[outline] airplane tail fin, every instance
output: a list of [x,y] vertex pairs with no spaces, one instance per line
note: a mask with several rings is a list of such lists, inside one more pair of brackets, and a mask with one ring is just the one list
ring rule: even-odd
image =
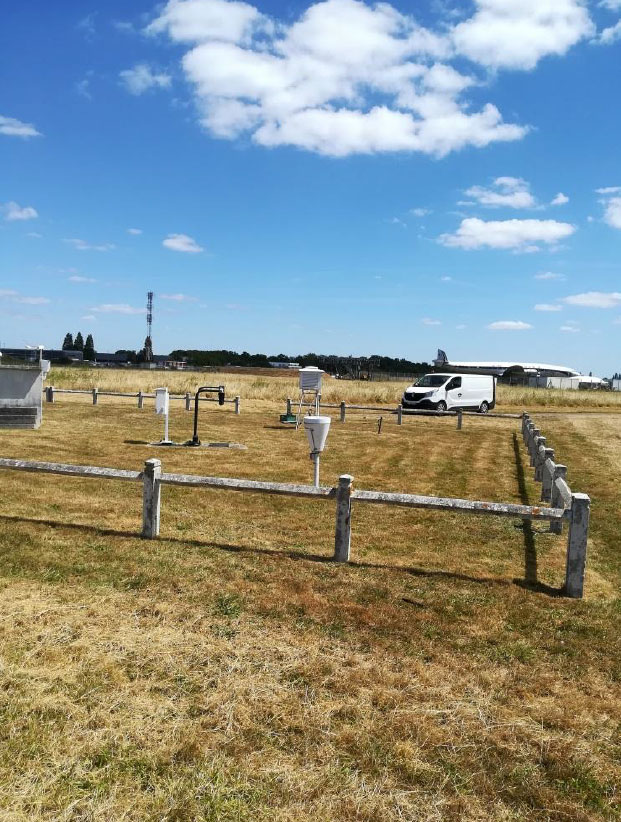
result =
[[448,362],[448,358],[446,354],[442,349],[438,349],[436,359],[433,361],[435,366],[445,366]]

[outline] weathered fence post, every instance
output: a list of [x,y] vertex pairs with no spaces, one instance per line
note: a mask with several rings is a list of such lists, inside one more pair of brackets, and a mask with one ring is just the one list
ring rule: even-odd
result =
[[346,405],[345,401],[341,401],[340,406],[340,422],[345,422],[346,416]]
[[458,409],[457,412],[457,430],[461,430],[462,429],[462,425],[463,415],[462,409]]
[[291,416],[292,411],[291,410],[292,406],[292,402],[290,398],[287,398],[286,403],[286,412],[287,416]]
[[240,396],[236,396],[234,399],[234,411],[235,415],[239,415],[240,413]]
[[54,403],[54,387],[51,385],[46,387],[46,401],[50,403]]
[[142,537],[151,539],[159,536],[160,522],[161,480],[161,460],[153,458],[145,461],[143,476],[143,518]]
[[541,430],[537,428],[531,429],[530,448],[530,466],[534,468],[537,452],[537,439],[541,434]]
[[535,469],[534,478],[537,483],[542,481],[543,464],[545,460],[545,456],[546,438],[541,436],[536,439],[536,446],[534,466]]
[[571,515],[568,538],[565,585],[564,590],[566,595],[573,598],[582,598],[583,594],[590,511],[590,499],[588,495],[575,492],[572,496]]
[[551,496],[552,474],[554,472],[547,468],[547,464],[548,458],[553,464],[555,455],[553,448],[545,448],[542,459],[542,467],[541,480],[542,484],[541,495],[541,501],[549,501]]
[[397,423],[398,425],[402,425],[402,413],[403,409],[401,404],[400,403],[397,407]]
[[350,557],[351,533],[351,488],[353,481],[353,477],[348,474],[339,476],[339,483],[336,495],[336,514],[335,545],[334,560],[337,562],[348,562]]
[[144,403],[144,397],[143,393],[140,389],[137,395],[138,401],[138,408],[142,410]]
[[[566,480],[567,470],[566,465],[556,464],[553,472],[551,492],[551,507],[556,508],[562,508],[564,503],[555,483],[558,478]],[[552,521],[550,524],[550,532],[557,534],[562,534],[563,521]]]
[[94,387],[92,390],[92,403],[93,405],[97,405],[98,401],[98,388]]
[[186,392],[185,397],[185,410],[190,412],[191,408],[191,394],[188,392]]

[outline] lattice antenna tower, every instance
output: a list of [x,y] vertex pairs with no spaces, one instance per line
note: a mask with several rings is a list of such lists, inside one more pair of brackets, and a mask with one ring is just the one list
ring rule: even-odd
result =
[[147,321],[147,336],[145,340],[144,350],[146,362],[151,362],[153,359],[152,332],[153,306],[153,292],[149,291],[147,294],[147,313],[146,317]]

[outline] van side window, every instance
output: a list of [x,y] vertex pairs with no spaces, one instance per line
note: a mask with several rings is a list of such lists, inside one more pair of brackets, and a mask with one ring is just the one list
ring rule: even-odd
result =
[[460,388],[462,384],[462,381],[461,377],[454,377],[449,383],[446,388],[446,390],[450,390],[458,388]]

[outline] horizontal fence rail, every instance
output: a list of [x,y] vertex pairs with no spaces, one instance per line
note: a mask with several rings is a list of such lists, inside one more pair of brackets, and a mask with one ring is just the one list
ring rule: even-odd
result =
[[[353,476],[345,474],[341,476],[337,487],[323,487],[232,478],[213,477],[162,472],[160,459],[150,459],[145,462],[143,471],[131,471],[122,469],[0,458],[0,469],[53,474],[64,476],[143,482],[143,520],[141,536],[156,539],[160,531],[161,489],[163,485],[185,486],[223,490],[272,494],[313,499],[334,499],[336,503],[336,518],[334,548],[334,561],[347,563],[350,559],[352,502],[391,505],[459,513],[511,517],[517,517],[523,520],[550,521],[550,526],[560,526],[566,520],[569,524],[568,551],[566,578],[572,582],[580,572],[579,561],[582,543],[586,544],[588,529],[588,496],[581,494],[572,494],[563,479],[558,479],[557,500],[561,503],[550,507],[514,504],[353,489]],[[565,590],[568,596],[582,597],[582,589],[568,583]]]
[[[93,405],[98,405],[98,398],[104,396],[130,398],[136,398],[138,408],[144,408],[144,399],[155,399],[155,393],[143,392],[119,392],[103,390],[98,388],[88,389],[71,389],[59,388],[50,385],[45,387],[45,394],[46,402],[54,403],[58,394],[78,394],[91,396]],[[189,392],[183,394],[169,394],[169,400],[183,400],[185,404],[185,411],[191,411],[195,396]],[[224,403],[234,405],[234,414],[239,415],[241,411],[241,396],[236,396],[232,398],[225,398]],[[218,403],[218,399],[209,397],[199,397],[198,402]]]
[[[565,592],[572,597],[583,597],[590,513],[590,499],[587,494],[573,493],[566,480],[567,474],[567,466],[557,463],[554,450],[547,446],[547,441],[529,415],[525,413],[522,419],[522,434],[536,481],[541,483],[541,500],[550,503],[552,508],[563,508],[569,512],[569,531],[566,562]],[[562,520],[550,523],[550,530],[554,533],[562,533]]]
[[[397,424],[402,425],[404,416],[415,416],[448,417],[457,418],[457,428],[462,429],[462,416],[522,419],[522,414],[512,413],[489,412],[482,414],[477,411],[461,409],[438,411],[431,409],[406,409],[400,404],[395,407],[349,404],[343,401],[339,403],[326,403],[319,400],[319,408],[330,409],[339,409],[341,423],[346,421],[347,411],[363,411],[376,412],[395,415]],[[314,402],[295,403],[290,397],[286,399],[286,415],[292,417],[294,406],[299,408],[316,407]]]

